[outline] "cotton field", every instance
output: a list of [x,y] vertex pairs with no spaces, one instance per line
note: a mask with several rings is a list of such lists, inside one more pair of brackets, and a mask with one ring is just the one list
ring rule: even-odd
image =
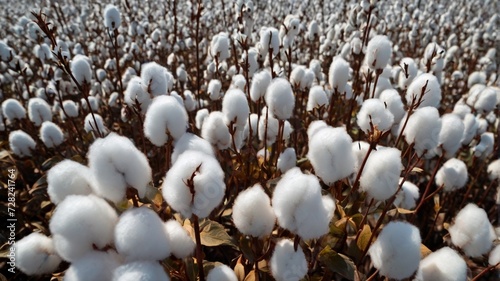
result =
[[500,280],[500,2],[484,0],[458,1],[341,1],[177,0],[155,1],[123,0],[90,1],[76,0],[13,1],[0,0],[0,140],[2,220],[0,258],[0,280],[124,281],[379,280],[452,281]]

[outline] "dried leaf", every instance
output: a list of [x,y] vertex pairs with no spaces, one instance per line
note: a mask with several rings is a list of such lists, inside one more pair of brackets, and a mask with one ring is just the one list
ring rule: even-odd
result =
[[356,242],[358,247],[363,251],[369,246],[368,244],[371,236],[372,234],[372,232],[369,225],[365,223],[357,241]]
[[241,262],[241,258],[240,258],[234,268],[234,271],[238,279],[238,281],[243,281],[245,278],[245,269],[242,263]]
[[422,259],[426,257],[427,256],[433,252],[423,244],[420,245],[420,250],[422,257]]
[[401,214],[411,214],[415,213],[415,210],[409,210],[401,208],[397,208],[397,211]]
[[348,257],[342,254],[338,253],[333,250],[327,245],[319,254],[319,261],[328,268],[328,269],[341,275],[349,280],[354,280],[355,271],[356,269],[355,265],[352,260]]
[[236,246],[233,242],[231,237],[227,233],[222,225],[214,221],[208,219],[201,222],[200,227],[201,231],[200,236],[201,240],[201,244],[205,246],[212,247],[222,245],[227,245],[232,246],[236,248]]
[[251,271],[250,271],[248,275],[245,277],[244,281],[254,281],[256,280],[255,271],[253,270]]

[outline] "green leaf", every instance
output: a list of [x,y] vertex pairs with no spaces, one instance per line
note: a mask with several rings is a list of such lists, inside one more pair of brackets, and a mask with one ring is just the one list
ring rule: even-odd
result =
[[231,246],[237,248],[232,239],[227,233],[222,225],[214,221],[208,219],[201,222],[200,225],[201,232],[200,235],[201,240],[201,244],[205,246],[212,247],[222,245],[226,245]]
[[328,268],[328,269],[341,275],[349,280],[354,280],[356,267],[352,260],[348,257],[342,254],[338,253],[333,250],[327,245],[319,254],[319,261]]

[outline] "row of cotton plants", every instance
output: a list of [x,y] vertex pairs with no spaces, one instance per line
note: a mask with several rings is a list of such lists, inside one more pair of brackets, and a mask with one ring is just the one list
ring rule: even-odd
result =
[[499,3],[492,1],[254,1],[250,0],[220,1],[109,1],[105,3],[48,0],[35,4],[11,3],[0,13],[0,116],[2,184],[9,187],[8,173],[15,172],[16,245],[3,244],[0,266],[7,270],[10,250],[15,252],[15,268],[0,276],[12,280],[62,280],[66,281],[127,280],[240,280],[494,280],[500,277],[500,67]]

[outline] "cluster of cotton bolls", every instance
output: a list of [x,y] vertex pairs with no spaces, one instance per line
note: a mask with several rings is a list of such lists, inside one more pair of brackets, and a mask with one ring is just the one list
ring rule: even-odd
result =
[[[1,160],[18,172],[16,198],[21,213],[16,250],[16,266],[27,275],[64,274],[64,280],[233,280],[372,279],[378,276],[399,280],[464,280],[496,275],[500,260],[499,231],[500,185],[500,60],[499,5],[494,1],[356,1],[267,1],[247,0],[147,1],[129,0],[100,5],[79,1],[46,1],[38,4],[16,3],[0,11],[0,132],[3,138]],[[32,215],[34,205],[43,213]]]

